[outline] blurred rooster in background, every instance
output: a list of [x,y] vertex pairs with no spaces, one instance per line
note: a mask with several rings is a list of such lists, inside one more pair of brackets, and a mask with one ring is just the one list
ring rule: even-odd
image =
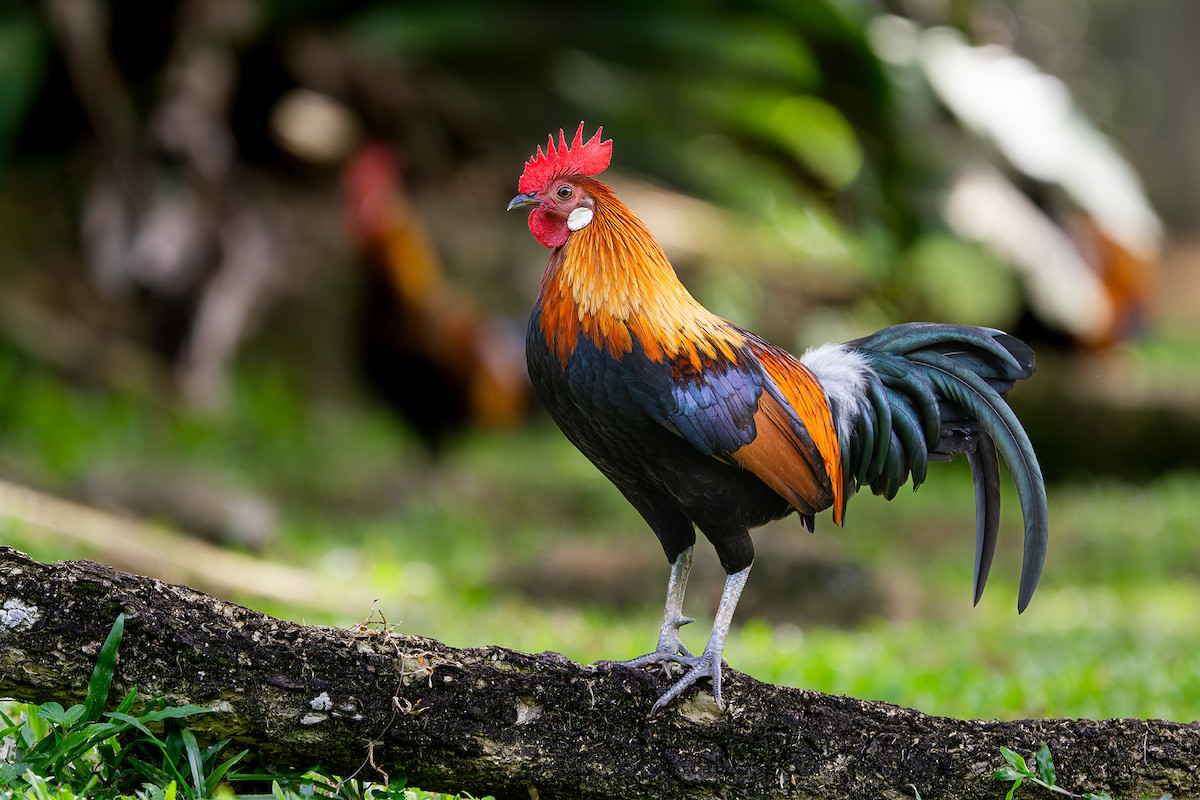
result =
[[532,405],[532,391],[523,361],[520,335],[502,321],[487,316],[470,297],[447,282],[434,243],[402,183],[396,155],[385,145],[369,144],[354,155],[344,171],[343,185],[349,228],[362,249],[366,281],[360,343],[364,369],[370,385],[407,420],[431,452],[440,453],[448,437],[469,427],[498,428],[514,425],[526,417]]
[[[749,529],[796,512],[811,531],[816,513],[831,508],[835,523],[842,524],[848,498],[864,485],[890,499],[910,477],[915,487],[925,479],[928,462],[965,452],[975,477],[977,525],[974,594],[977,603],[990,569],[999,522],[998,454],[1004,456],[1017,488],[1026,527],[1018,610],[1026,608],[1039,578],[1046,550],[1047,506],[1041,471],[1026,434],[1003,398],[1013,383],[1034,373],[1033,351],[1016,339],[996,330],[924,323],[895,326],[849,344],[818,347],[799,359],[706,310],[687,292],[651,232],[595,176],[608,168],[613,143],[597,134],[584,143],[582,122],[569,147],[563,133],[528,160],[509,208],[530,208],[528,227],[539,242],[552,250],[526,334],[527,362],[536,393],[567,437],[611,480],[653,529],[672,565],[663,620],[656,651],[623,663],[633,666],[679,663],[688,671],[653,705],[656,711],[703,677],[712,678],[714,698],[720,708],[723,645],[755,555]],[[681,641],[684,593],[691,568],[696,526],[714,546],[727,576],[711,634],[701,655],[692,655]]]
[[959,123],[963,136],[950,150],[953,174],[942,208],[945,220],[958,235],[987,246],[1018,274],[1029,302],[1026,324],[1037,335],[1101,352],[1141,332],[1150,311],[1161,254],[1163,226],[1144,191],[1137,172],[1112,141],[1083,115],[1063,82],[1009,49],[996,44],[974,45],[959,31],[942,25],[923,30],[908,20],[883,14],[869,25],[870,38],[881,57],[895,65],[917,69],[938,101]]

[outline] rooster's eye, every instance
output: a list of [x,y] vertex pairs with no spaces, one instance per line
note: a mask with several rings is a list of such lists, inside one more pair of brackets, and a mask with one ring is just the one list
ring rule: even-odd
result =
[[568,186],[564,185],[559,187],[556,193],[559,198],[564,200],[570,198],[572,194],[572,189]]

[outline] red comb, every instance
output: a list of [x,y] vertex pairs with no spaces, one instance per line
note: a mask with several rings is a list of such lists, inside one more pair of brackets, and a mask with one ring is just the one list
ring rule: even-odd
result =
[[581,121],[570,146],[566,143],[564,131],[560,129],[559,144],[556,149],[552,133],[549,138],[545,154],[539,146],[536,153],[527,161],[519,182],[518,190],[522,193],[539,192],[551,178],[557,175],[572,172],[590,176],[596,175],[604,171],[610,163],[612,150],[612,139],[600,141],[602,125],[586,143],[581,140],[585,123]]

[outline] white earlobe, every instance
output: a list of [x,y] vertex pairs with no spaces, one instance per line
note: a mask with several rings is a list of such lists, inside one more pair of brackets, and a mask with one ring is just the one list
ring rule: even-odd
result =
[[569,215],[567,219],[567,227],[572,231],[577,231],[589,224],[594,216],[591,209],[583,207],[576,207]]

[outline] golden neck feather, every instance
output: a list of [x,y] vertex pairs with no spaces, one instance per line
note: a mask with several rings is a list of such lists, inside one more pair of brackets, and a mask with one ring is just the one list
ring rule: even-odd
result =
[[572,234],[565,245],[554,253],[542,282],[541,297],[542,308],[541,329],[565,365],[581,330],[590,341],[618,359],[631,350],[635,338],[652,361],[685,359],[698,367],[701,357],[712,359],[719,353],[733,359],[733,351],[744,339],[731,325],[699,304],[680,281],[662,249],[644,224],[599,181],[587,180],[584,186],[596,201],[592,222]]

